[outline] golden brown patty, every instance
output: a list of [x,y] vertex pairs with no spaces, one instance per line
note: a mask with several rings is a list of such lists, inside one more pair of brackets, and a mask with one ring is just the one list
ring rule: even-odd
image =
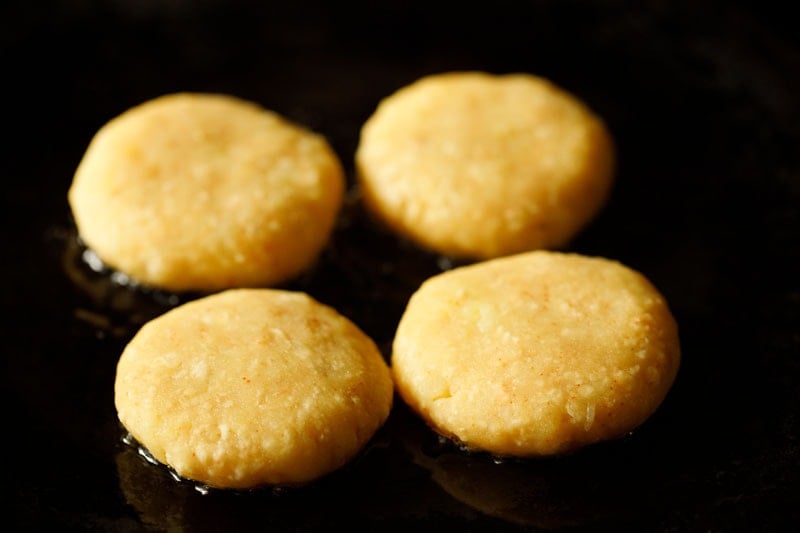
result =
[[302,293],[268,289],[232,289],[184,304],[145,324],[124,349],[116,370],[115,401],[120,421],[140,444],[183,477],[219,488],[248,488],[264,485],[294,485],[307,483],[344,465],[361,450],[387,418],[392,405],[393,388],[389,368],[371,339],[344,316]]
[[162,96],[128,110],[104,125],[92,140],[77,169],[68,197],[80,237],[106,264],[145,284],[176,291],[191,290],[210,291],[232,287],[277,285],[299,274],[312,264],[328,240],[343,199],[345,180],[340,162],[324,138],[250,102],[226,95],[180,93]]
[[385,98],[363,126],[356,154],[357,173],[365,204],[373,215],[401,235],[429,249],[453,257],[484,259],[540,248],[557,248],[566,245],[596,214],[605,203],[612,184],[615,154],[611,136],[603,122],[579,99],[544,79],[528,74],[497,75],[480,72],[450,72],[424,77]]
[[534,251],[458,268],[428,279],[412,296],[397,329],[391,362],[397,391],[406,402],[437,431],[472,449],[487,451],[499,456],[535,456],[568,452],[588,444],[619,437],[643,423],[663,401],[677,374],[680,356],[677,325],[663,297],[643,275],[617,262],[602,258],[545,251]]

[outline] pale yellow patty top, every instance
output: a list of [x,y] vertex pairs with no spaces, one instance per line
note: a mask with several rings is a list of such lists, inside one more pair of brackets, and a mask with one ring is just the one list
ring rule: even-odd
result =
[[662,402],[676,377],[681,357],[677,325],[661,293],[640,273],[613,260],[547,251],[534,251],[454,269],[430,278],[412,295],[395,335],[391,363],[397,391],[408,404],[436,430],[470,448],[504,456],[535,456],[568,452],[588,444],[622,436],[644,422]]
[[579,99],[546,79],[525,73],[498,75],[481,72],[449,72],[423,77],[384,98],[362,128],[355,159],[360,188],[366,206],[377,219],[401,235],[426,248],[448,256],[472,259],[485,259],[540,248],[564,247],[590,222],[605,204],[614,179],[615,151],[610,132],[602,120]]
[[229,95],[180,93],[161,96],[132,108],[108,122],[94,136],[77,169],[68,196],[80,237],[106,264],[145,284],[176,291],[211,291],[240,286],[278,285],[310,268],[329,239],[344,197],[345,179],[341,163],[324,137],[255,104]]
[[125,348],[118,363],[115,385],[115,402],[121,424],[160,462],[170,466],[182,477],[220,488],[249,488],[265,485],[300,485],[314,480],[348,463],[365,445],[388,417],[394,395],[389,368],[373,341],[345,316],[302,293],[268,289],[231,289],[184,304],[145,324]]

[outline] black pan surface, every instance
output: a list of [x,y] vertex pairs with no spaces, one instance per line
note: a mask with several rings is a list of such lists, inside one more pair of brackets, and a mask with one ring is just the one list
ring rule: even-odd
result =
[[[799,349],[800,50],[795,26],[788,14],[766,2],[493,1],[480,3],[402,2],[300,2],[127,0],[31,2],[12,0],[0,6],[5,137],[2,143],[3,289],[4,523],[15,531],[306,531],[334,529],[380,531],[795,531],[800,524]],[[461,451],[436,437],[398,401],[387,424],[361,456],[340,471],[301,489],[202,492],[146,459],[124,441],[113,406],[114,367],[124,345],[145,321],[196,295],[172,295],[120,286],[109,271],[94,272],[83,261],[65,195],[91,135],[106,121],[131,106],[164,93],[187,90],[222,92],[252,99],[326,135],[345,163],[351,183],[359,129],[382,97],[425,74],[465,68],[498,72],[523,71],[545,76],[585,99],[608,123],[618,143],[619,176],[607,208],[568,248],[573,251],[617,259],[645,273],[666,295],[680,326],[684,360],[676,383],[658,412],[630,436],[565,457],[505,462]],[[371,335],[388,356],[394,329],[408,298],[423,279],[453,264],[401,241],[372,224],[355,201],[347,204],[333,239],[315,269],[287,285],[335,306]]]

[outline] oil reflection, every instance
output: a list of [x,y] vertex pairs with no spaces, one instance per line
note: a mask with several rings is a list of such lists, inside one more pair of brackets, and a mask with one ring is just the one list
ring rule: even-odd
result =
[[429,471],[432,479],[453,498],[484,514],[516,525],[529,526],[547,530],[582,527],[601,527],[604,522],[620,524],[651,512],[657,503],[657,491],[649,491],[646,487],[654,482],[648,474],[630,466],[625,457],[628,445],[622,441],[601,445],[570,456],[536,459],[500,459],[487,454],[468,452],[447,439],[437,435],[408,413],[403,432],[398,432],[413,462]]

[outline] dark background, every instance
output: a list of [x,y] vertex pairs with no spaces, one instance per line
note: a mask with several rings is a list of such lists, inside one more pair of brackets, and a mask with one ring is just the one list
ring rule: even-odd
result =
[[[129,0],[32,2],[11,0],[0,6],[3,140],[1,146],[3,265],[4,522],[13,530],[84,531],[218,531],[347,529],[381,531],[795,531],[800,525],[799,427],[800,286],[798,279],[800,172],[800,50],[795,20],[771,2],[553,1],[458,3],[426,2],[298,2]],[[618,178],[607,208],[568,248],[574,251],[617,259],[645,273],[666,295],[680,326],[684,361],[675,384],[660,410],[631,436],[566,457],[497,463],[489,457],[466,454],[438,440],[398,403],[385,427],[357,460],[332,476],[300,489],[200,493],[124,445],[112,402],[116,359],[143,321],[194,295],[169,295],[115,285],[110,272],[92,272],[82,263],[66,198],[72,175],[92,135],[110,118],[144,100],[173,91],[217,91],[249,98],[325,134],[341,157],[350,178],[359,129],[381,98],[422,75],[455,69],[528,72],[547,77],[584,99],[609,124],[618,144]],[[347,205],[334,238],[317,267],[286,287],[308,292],[346,313],[379,343],[386,354],[407,298],[424,278],[447,267],[449,263],[400,241],[369,223],[356,200]]]

